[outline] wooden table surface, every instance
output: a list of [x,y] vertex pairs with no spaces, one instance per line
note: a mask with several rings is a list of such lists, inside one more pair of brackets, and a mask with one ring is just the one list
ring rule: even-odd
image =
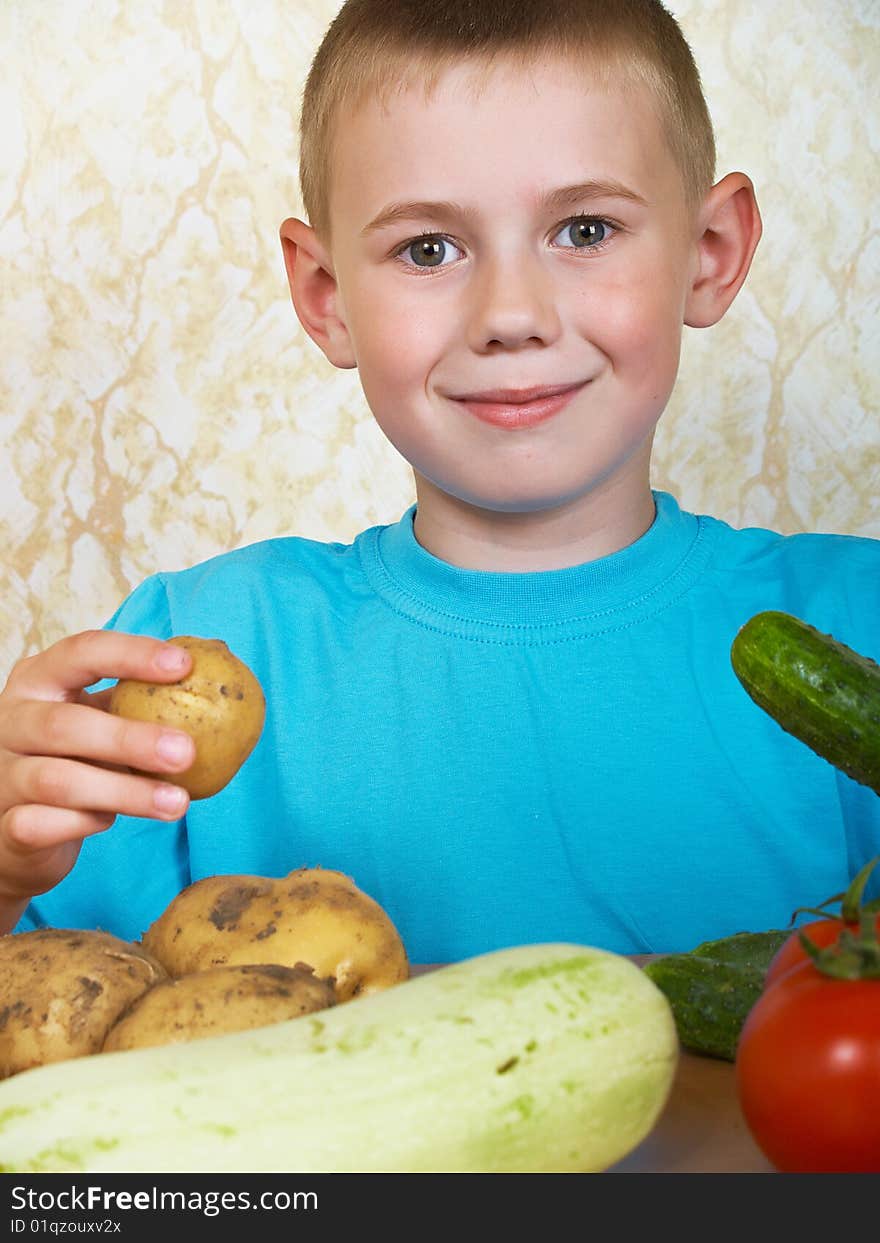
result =
[[[682,1051],[670,1096],[656,1125],[642,1143],[608,1171],[614,1173],[774,1173],[773,1169],[750,1136],[737,1101],[733,1063]],[[412,966],[413,975],[432,970],[434,966]],[[652,957],[645,955],[632,958],[641,965]]]
[[773,1173],[773,1168],[753,1141],[747,1129],[736,1097],[733,1064],[682,1051],[673,1087],[665,1108],[655,1127],[642,1143],[608,1172],[737,1173]]

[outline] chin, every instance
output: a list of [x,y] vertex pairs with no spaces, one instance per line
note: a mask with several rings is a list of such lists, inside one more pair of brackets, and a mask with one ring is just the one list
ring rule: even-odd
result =
[[575,502],[592,490],[590,486],[577,488],[571,491],[537,491],[524,489],[517,491],[500,489],[495,493],[488,493],[485,489],[470,491],[438,484],[443,491],[465,504],[490,513],[529,515],[558,511]]
[[502,514],[520,514],[524,515],[541,513],[561,508],[567,503],[569,498],[563,500],[543,498],[506,498],[482,502],[475,500],[468,502],[474,506],[490,512]]

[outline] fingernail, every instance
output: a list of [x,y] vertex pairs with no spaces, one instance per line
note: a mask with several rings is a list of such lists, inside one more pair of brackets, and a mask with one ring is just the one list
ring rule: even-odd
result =
[[161,812],[178,812],[182,811],[186,798],[186,793],[182,788],[172,785],[163,785],[158,787],[154,793],[153,800],[154,806]]
[[182,763],[192,757],[192,742],[187,735],[175,732],[162,732],[156,744],[156,753],[162,759],[173,764]]
[[187,654],[184,649],[169,645],[160,649],[156,657],[156,664],[161,668],[170,671],[181,669],[186,664]]

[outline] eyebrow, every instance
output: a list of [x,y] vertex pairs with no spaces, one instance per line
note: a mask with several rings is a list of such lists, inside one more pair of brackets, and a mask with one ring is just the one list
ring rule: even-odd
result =
[[[443,200],[439,201],[394,202],[387,205],[362,229],[362,237],[401,221],[429,218],[436,219],[458,218],[471,221],[477,214],[476,208]],[[557,211],[593,200],[613,198],[625,200],[641,206],[649,206],[648,201],[620,181],[601,179],[582,182],[559,188],[550,192],[541,199],[541,207],[545,210]]]

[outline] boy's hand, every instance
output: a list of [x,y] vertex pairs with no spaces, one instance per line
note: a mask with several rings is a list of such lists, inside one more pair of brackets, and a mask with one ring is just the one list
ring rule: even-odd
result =
[[57,885],[74,866],[83,838],[108,828],[118,814],[173,820],[184,814],[190,798],[181,787],[125,771],[130,767],[156,773],[184,771],[194,760],[194,744],[187,734],[143,722],[127,721],[106,711],[110,690],[89,694],[84,688],[100,680],[128,677],[151,681],[176,682],[189,672],[192,658],[182,649],[155,639],[109,631],[88,631],[61,640],[41,653],[17,662],[0,697],[0,930],[13,928],[31,897]]

